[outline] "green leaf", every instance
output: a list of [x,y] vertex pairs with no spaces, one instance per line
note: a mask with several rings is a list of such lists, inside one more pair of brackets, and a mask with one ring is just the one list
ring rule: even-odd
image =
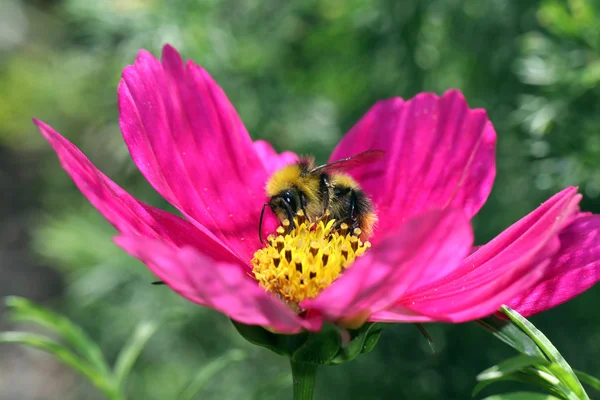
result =
[[531,338],[544,353],[548,359],[553,362],[549,366],[550,371],[581,399],[589,399],[583,387],[570,366],[558,351],[541,331],[537,329],[534,325],[515,311],[506,306],[502,306],[501,311],[506,315],[524,332]]
[[489,379],[480,381],[475,387],[472,392],[472,396],[474,397],[478,394],[485,388],[493,383],[505,381],[515,381],[524,383],[542,388],[552,393],[560,395],[562,394],[545,379],[539,374],[534,372],[529,369],[524,369],[524,370],[515,372],[498,378]]
[[351,338],[350,342],[342,345],[339,351],[331,361],[332,364],[339,364],[350,361],[357,357],[360,354],[367,353],[371,351],[378,342],[382,329],[382,324],[378,323],[365,323],[362,327],[357,330],[349,331]]
[[520,329],[511,322],[497,317],[498,316],[493,316],[475,321],[485,329],[490,332],[499,339],[508,345],[520,352],[532,356],[538,356],[545,357],[545,355],[532,339]]
[[431,350],[434,355],[436,353],[436,349],[435,344],[432,337],[430,335],[426,328],[422,324],[418,323],[414,324],[425,339],[426,339]]
[[94,367],[65,347],[61,344],[41,335],[23,332],[4,332],[0,334],[0,343],[10,343],[19,344],[39,349],[52,355],[65,364],[74,369],[86,377],[97,387],[111,398],[117,398],[114,394],[112,383],[109,378],[95,371]]
[[279,335],[268,331],[260,326],[250,325],[243,324],[233,320],[231,320],[234,326],[241,336],[251,343],[263,347],[267,348],[278,354],[290,357],[293,353],[307,338],[308,334],[304,333],[296,335]]
[[560,400],[560,398],[550,395],[533,392],[512,392],[514,393],[496,395],[490,396],[485,398],[484,400]]
[[74,324],[68,319],[34,303],[24,298],[12,296],[6,298],[6,304],[11,310],[11,319],[15,321],[35,323],[57,334],[82,357],[93,366],[101,373],[106,376],[111,376],[110,370],[106,361],[101,351],[97,345],[81,328]]
[[317,333],[310,333],[307,339],[292,355],[291,359],[297,363],[310,364],[331,364],[334,358],[340,349],[341,343],[342,342],[340,328],[334,325],[324,325],[321,331]]
[[365,339],[361,350],[361,354],[365,354],[370,352],[375,346],[378,342],[384,325],[381,323],[374,323],[370,325],[365,334]]
[[242,360],[246,358],[246,355],[242,350],[234,349],[204,366],[199,370],[195,376],[177,398],[179,400],[193,400],[209,381],[218,373],[233,362]]
[[274,334],[259,326],[250,326],[231,320],[239,333],[247,340],[252,343],[269,349],[280,355],[286,355],[294,361],[302,363],[331,365],[338,364],[352,360],[362,353],[369,353],[378,342],[383,325],[378,323],[367,323],[357,330],[348,330],[349,340],[341,340],[346,331],[333,324],[324,325],[320,332],[304,332],[300,334],[292,335]]
[[138,325],[127,343],[124,345],[116,359],[114,370],[114,375],[115,383],[119,388],[123,389],[125,385],[125,381],[131,369],[148,340],[152,337],[159,327],[159,324],[155,322],[143,322]]
[[546,365],[550,362],[545,358],[536,356],[520,355],[504,361],[494,366],[489,368],[482,372],[477,377],[478,381],[501,378],[507,375],[509,375],[531,365]]
[[584,372],[576,370],[574,370],[575,373],[579,380],[584,383],[590,386],[600,392],[600,379],[597,378]]

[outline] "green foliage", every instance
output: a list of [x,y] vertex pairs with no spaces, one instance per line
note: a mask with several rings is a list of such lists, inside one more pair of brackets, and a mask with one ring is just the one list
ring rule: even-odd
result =
[[[492,383],[507,381],[518,381],[542,388],[549,392],[551,396],[544,397],[540,394],[530,397],[523,397],[529,394],[523,392],[492,396],[486,399],[553,398],[558,398],[568,400],[584,400],[589,398],[580,381],[586,382],[596,389],[598,389],[599,380],[587,374],[574,371],[546,336],[529,321],[507,306],[503,306],[501,310],[510,320],[500,324],[497,317],[488,318],[487,321],[482,321],[481,325],[493,333],[501,340],[521,352],[522,354],[499,363],[477,375],[478,384],[473,391],[473,397]],[[533,346],[537,348],[536,355],[529,354]],[[513,326],[513,329],[506,329],[507,326]]]
[[[6,303],[10,310],[12,321],[28,322],[44,328],[57,337],[64,345],[47,336],[24,332],[0,332],[0,344],[19,344],[45,351],[84,376],[105,395],[108,400],[124,400],[126,391],[126,381],[130,371],[146,344],[159,328],[159,324],[152,321],[141,322],[120,351],[115,361],[114,368],[110,368],[97,344],[79,327],[66,318],[23,298],[15,297],[8,297]],[[203,390],[207,381],[234,361],[242,361],[245,357],[245,353],[240,350],[231,350],[224,355],[214,360],[201,368],[184,387],[178,399],[185,400],[192,400]]]
[[559,400],[559,398],[549,395],[545,395],[533,392],[515,392],[515,393],[496,395],[485,398],[484,400]]
[[575,373],[578,379],[582,382],[589,385],[593,388],[599,392],[600,392],[600,379],[594,377],[584,372],[575,370]]
[[337,326],[330,324],[324,326],[322,330],[317,333],[310,333],[306,332],[294,335],[281,335],[270,332],[259,326],[250,326],[232,320],[233,325],[242,336],[251,343],[268,349],[280,355],[288,357],[294,362],[304,364],[335,365],[347,362],[352,360],[361,354],[370,352],[378,342],[382,328],[382,324],[374,323],[366,323],[358,329],[347,331]]
[[[47,329],[58,336],[60,340],[65,342],[68,347],[61,344],[45,336],[23,332],[6,332],[0,333],[0,343],[16,343],[39,349],[48,352],[64,363],[83,375],[95,385],[109,400],[120,400],[125,398],[119,381],[115,378],[96,344],[77,326],[73,324],[67,319],[61,316],[22,298],[10,297],[7,301],[7,306],[11,309],[11,313],[14,320],[31,322]],[[131,363],[136,360],[133,356]]]

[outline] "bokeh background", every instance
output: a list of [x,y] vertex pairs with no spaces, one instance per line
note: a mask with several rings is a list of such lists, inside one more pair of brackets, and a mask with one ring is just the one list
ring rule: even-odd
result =
[[[463,90],[471,106],[486,108],[498,132],[498,176],[490,199],[475,221],[478,242],[485,242],[566,185],[578,185],[585,197],[582,208],[600,213],[600,2],[589,0],[401,0],[179,1],[159,0],[1,0],[0,11],[0,296],[21,295],[37,300],[66,315],[86,329],[112,361],[138,322],[153,320],[163,323],[136,365],[127,388],[130,399],[178,399],[191,378],[209,376],[196,399],[291,399],[290,370],[285,359],[243,342],[225,317],[188,303],[164,287],[150,286],[154,276],[111,243],[114,231],[81,196],[31,122],[32,116],[45,120],[79,146],[99,168],[139,198],[159,207],[167,206],[136,171],[119,134],[116,89],[122,69],[133,61],[140,47],[159,55],[163,43],[173,43],[185,56],[206,67],[226,91],[252,136],[271,140],[278,149],[314,154],[323,162],[340,137],[376,100],[393,96],[409,98],[422,91],[442,92],[451,87]],[[317,399],[469,399],[477,373],[514,352],[474,325],[428,325],[439,350],[434,356],[413,325],[398,325],[386,329],[375,351],[348,364],[321,369],[317,384]],[[0,399],[101,399],[93,387],[43,352],[4,345],[0,349]],[[600,288],[595,288],[567,304],[533,318],[575,368],[600,375]],[[0,307],[0,330],[25,328],[9,322]]]

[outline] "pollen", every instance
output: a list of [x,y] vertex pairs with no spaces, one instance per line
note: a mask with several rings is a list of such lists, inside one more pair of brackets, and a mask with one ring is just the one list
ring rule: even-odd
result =
[[254,276],[261,287],[279,297],[297,312],[301,311],[297,305],[303,300],[314,298],[340,276],[345,269],[349,268],[356,258],[362,256],[371,246],[370,242],[360,240],[361,230],[357,228],[353,230],[343,222],[338,229],[334,229],[335,221],[329,219],[327,215],[318,221],[310,222],[301,210],[292,221],[284,220],[273,235],[268,236],[268,245],[255,253],[252,262]]

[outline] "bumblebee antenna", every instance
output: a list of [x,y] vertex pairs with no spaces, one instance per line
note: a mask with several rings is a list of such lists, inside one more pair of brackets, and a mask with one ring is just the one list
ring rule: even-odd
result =
[[263,219],[265,208],[269,203],[264,203],[261,212],[259,222],[259,226],[258,230],[259,238],[261,244],[264,245],[263,237],[262,232],[262,227]]

